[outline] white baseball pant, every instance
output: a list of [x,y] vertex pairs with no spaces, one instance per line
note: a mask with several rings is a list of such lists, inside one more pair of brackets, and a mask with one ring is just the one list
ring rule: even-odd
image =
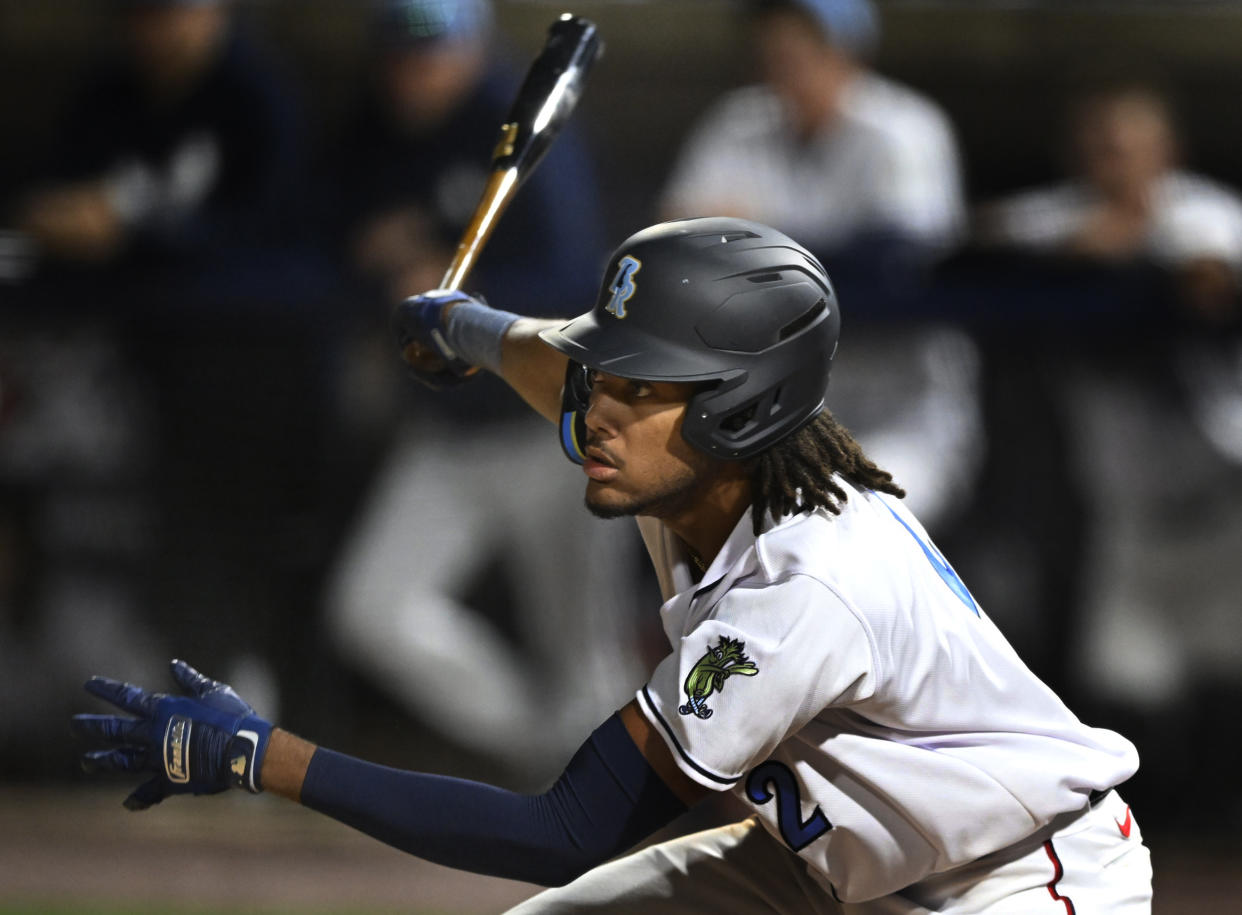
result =
[[707,912],[773,915],[919,915],[1083,915],[1106,912],[1112,915],[1151,915],[1152,869],[1138,824],[1119,795],[1114,790],[1084,812],[1067,814],[1022,842],[955,869],[932,876],[897,893],[860,903],[837,903],[804,864],[754,818],[654,845],[596,868],[565,887],[547,890],[510,910],[510,915],[555,915],[559,913],[641,913],[645,915],[688,915]]

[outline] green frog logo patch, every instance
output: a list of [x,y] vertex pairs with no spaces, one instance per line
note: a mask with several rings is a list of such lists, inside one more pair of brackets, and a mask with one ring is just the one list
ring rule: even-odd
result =
[[726,679],[732,675],[755,676],[760,670],[744,652],[745,642],[722,636],[715,647],[709,647],[703,657],[694,665],[686,679],[684,687],[688,702],[677,709],[682,716],[693,714],[704,721],[712,716],[713,710],[707,706],[706,701],[714,692],[721,692]]

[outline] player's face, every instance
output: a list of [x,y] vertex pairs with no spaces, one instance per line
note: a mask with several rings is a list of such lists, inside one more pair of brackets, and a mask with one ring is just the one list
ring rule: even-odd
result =
[[682,437],[681,428],[686,406],[695,388],[690,384],[639,381],[595,372],[586,421],[588,435],[584,470],[588,477],[585,501],[590,512],[606,518],[643,514],[668,520],[692,511],[718,477],[721,463],[691,447]]

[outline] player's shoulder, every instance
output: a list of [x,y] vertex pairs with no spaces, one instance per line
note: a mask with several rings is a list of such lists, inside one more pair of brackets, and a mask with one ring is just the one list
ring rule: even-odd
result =
[[837,514],[821,509],[780,518],[756,539],[757,562],[765,578],[774,581],[797,575],[805,575],[820,581],[834,590],[838,590],[864,566],[871,567],[877,560],[880,545],[890,534],[886,525],[887,510],[877,493],[857,490],[840,478],[837,483],[848,493]]
[[1182,171],[1173,171],[1161,178],[1154,195],[1154,225],[1149,242],[1155,257],[1177,264],[1207,258],[1222,260],[1237,269],[1242,269],[1242,200],[1234,190],[1206,176]]
[[907,135],[913,133],[952,135],[953,131],[949,116],[937,102],[913,88],[869,70],[859,75],[850,87],[842,102],[843,113],[852,123],[886,135]]
[[1167,174],[1161,181],[1158,193],[1169,203],[1173,205],[1213,207],[1232,215],[1242,212],[1242,195],[1232,188],[1205,175],[1176,169]]

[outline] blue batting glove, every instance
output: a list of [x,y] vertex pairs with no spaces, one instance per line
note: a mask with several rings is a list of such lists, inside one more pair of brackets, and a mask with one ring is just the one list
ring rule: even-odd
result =
[[123,802],[129,810],[142,810],[174,794],[214,794],[236,786],[257,794],[261,789],[259,773],[272,728],[230,686],[203,676],[182,660],[171,662],[172,676],[189,697],[149,692],[131,684],[96,676],[85,683],[85,690],[135,716],[81,714],[73,717],[74,732],[104,747],[86,752],[81,760],[85,771],[154,772],[154,777],[140,785]]
[[457,385],[479,372],[478,368],[461,358],[446,338],[445,312],[450,305],[468,302],[483,304],[482,299],[456,290],[433,290],[426,293],[408,298],[394,309],[391,323],[400,353],[415,378],[433,390],[440,390]]

